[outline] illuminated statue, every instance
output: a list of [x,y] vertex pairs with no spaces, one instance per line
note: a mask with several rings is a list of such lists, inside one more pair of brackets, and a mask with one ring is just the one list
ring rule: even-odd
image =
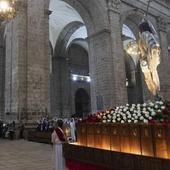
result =
[[152,93],[155,97],[160,89],[159,75],[158,77],[157,67],[160,63],[160,46],[157,33],[151,23],[146,19],[142,19],[142,21],[139,25],[139,34],[140,38],[139,43],[139,49],[141,54],[140,59],[141,68],[143,73],[144,73],[145,81],[148,87],[148,88]]

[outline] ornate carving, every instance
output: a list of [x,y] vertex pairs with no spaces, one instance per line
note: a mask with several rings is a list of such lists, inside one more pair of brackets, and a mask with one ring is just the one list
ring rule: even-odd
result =
[[166,19],[162,17],[158,17],[157,20],[157,26],[159,31],[161,31],[166,32],[167,30],[167,23]]
[[110,10],[118,10],[121,3],[121,0],[107,0],[108,8]]

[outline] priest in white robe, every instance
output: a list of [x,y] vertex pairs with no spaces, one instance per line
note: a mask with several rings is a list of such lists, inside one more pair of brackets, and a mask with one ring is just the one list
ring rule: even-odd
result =
[[54,166],[53,170],[63,170],[67,169],[65,167],[65,163],[63,155],[62,144],[66,140],[65,137],[63,130],[62,131],[63,122],[62,120],[58,120],[57,123],[57,128],[55,128],[51,136],[51,141],[53,145],[53,161]]

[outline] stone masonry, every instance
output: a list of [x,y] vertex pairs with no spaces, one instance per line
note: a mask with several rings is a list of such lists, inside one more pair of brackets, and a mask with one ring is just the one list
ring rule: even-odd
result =
[[[1,104],[0,103],[1,117],[4,112],[7,120],[22,120],[30,122],[50,113],[50,64],[49,35],[49,24],[48,20],[49,14],[48,10],[50,0],[22,0],[17,17],[6,25],[6,36],[5,34],[6,42],[5,77],[5,98],[4,96],[5,105]],[[133,25],[134,33],[138,31],[136,26],[139,24],[139,19],[145,11],[147,6],[146,1],[141,0],[135,1],[137,0],[106,0],[63,0],[73,7],[81,16],[87,28],[88,36],[87,40],[89,47],[89,70],[92,81],[91,82],[91,103],[92,111],[102,110],[117,105],[121,105],[128,102],[126,83],[126,77],[124,55],[122,39],[122,26],[124,23],[131,26]],[[157,0],[152,3],[149,9],[148,16],[158,32],[160,37],[161,47],[161,63],[158,70],[161,82],[161,95],[166,99],[170,100],[170,57],[168,51],[168,29],[170,26],[170,5],[168,0]],[[143,94],[145,100],[149,99],[146,95],[145,88]],[[0,94],[2,94],[3,88],[0,88]]]

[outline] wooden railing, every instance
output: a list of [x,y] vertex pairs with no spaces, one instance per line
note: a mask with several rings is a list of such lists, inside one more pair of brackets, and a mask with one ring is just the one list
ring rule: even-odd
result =
[[154,125],[147,125],[125,124],[118,124],[86,123],[80,123],[78,124],[77,125],[77,133],[78,145],[108,150],[127,153],[147,156],[168,159],[170,159],[170,126]]
[[29,141],[37,142],[41,143],[45,143],[50,144],[51,142],[51,132],[40,132],[33,130],[35,131],[30,131],[28,132],[28,136],[27,137]]

